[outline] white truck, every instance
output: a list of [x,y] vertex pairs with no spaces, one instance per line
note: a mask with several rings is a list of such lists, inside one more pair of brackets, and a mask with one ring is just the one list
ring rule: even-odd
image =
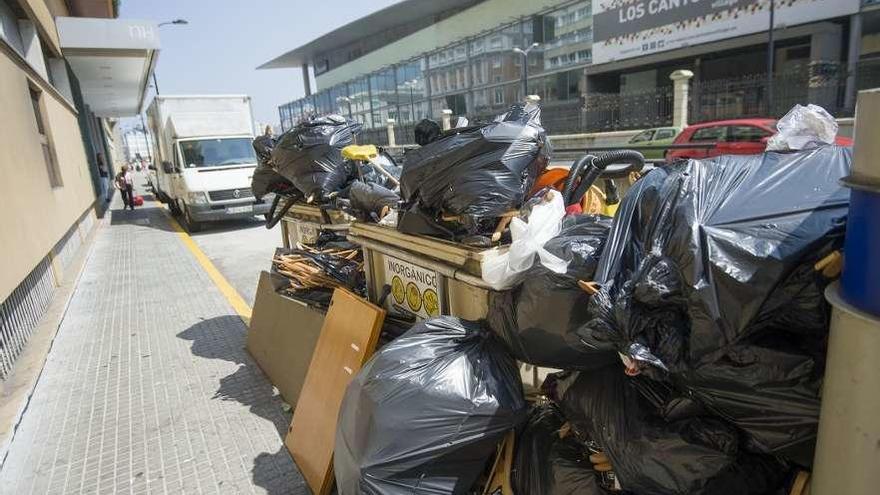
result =
[[257,202],[251,190],[251,181],[257,160],[252,144],[254,133],[250,97],[243,95],[215,95],[175,96],[157,95],[147,110],[148,121],[154,138],[154,163],[151,167],[151,182],[158,199],[168,204],[173,214],[182,216],[187,229],[192,232],[199,231],[204,222],[251,217],[268,213],[273,198],[267,196]]

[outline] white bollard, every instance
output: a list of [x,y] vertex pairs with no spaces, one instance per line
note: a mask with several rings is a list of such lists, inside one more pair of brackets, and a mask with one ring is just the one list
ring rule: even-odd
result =
[[441,113],[442,113],[442,127],[443,131],[451,129],[451,117],[453,113],[451,109],[443,109]]
[[388,147],[392,147],[396,146],[395,133],[395,119],[389,118],[387,120],[387,127]]
[[673,83],[673,126],[683,128],[688,125],[688,104],[689,82],[694,75],[692,71],[688,70],[676,70],[669,76]]

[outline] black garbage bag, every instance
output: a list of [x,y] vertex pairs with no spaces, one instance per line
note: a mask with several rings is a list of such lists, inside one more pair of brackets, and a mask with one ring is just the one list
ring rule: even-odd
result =
[[775,454],[807,468],[812,467],[819,418],[822,371],[817,359],[808,354],[784,350],[786,346],[779,344],[776,349],[751,345],[733,346],[723,358],[683,374],[679,379],[682,388],[714,414],[739,427],[746,435],[748,451]]
[[254,139],[253,146],[258,159],[258,163],[252,177],[252,183],[251,188],[255,198],[259,200],[269,192],[274,192],[283,191],[292,186],[291,182],[276,172],[273,167],[271,161],[271,154],[276,142],[272,136],[262,135]]
[[789,467],[772,456],[747,453],[740,448],[738,431],[720,419],[708,416],[686,416],[670,421],[657,414],[657,397],[664,397],[665,393],[654,390],[648,393],[652,400],[646,399],[642,390],[654,388],[654,383],[645,377],[625,377],[621,364],[616,364],[595,371],[573,373],[555,384],[555,391],[565,416],[579,434],[594,440],[608,457],[621,488],[626,492],[645,494],[763,495],[773,490],[785,481]]
[[310,119],[299,124],[279,137],[271,156],[275,170],[290,181],[307,197],[314,196],[321,197],[340,190],[355,176],[354,164],[342,158],[341,149],[353,143],[353,135],[360,131],[361,125],[337,115],[328,115]]
[[828,333],[828,308],[821,293],[827,281],[811,270],[814,263],[842,244],[850,193],[837,183],[850,169],[852,149],[831,145],[793,153],[770,152],[751,156],[724,156],[703,160],[692,160],[654,169],[633,186],[622,201],[594,279],[603,287],[591,300],[591,321],[583,330],[585,336],[614,342],[621,352],[673,372],[697,367],[722,357],[730,347],[786,328],[799,338],[813,340]]
[[490,331],[479,324],[451,317],[440,317],[416,324],[409,332],[380,349],[351,382],[346,392],[339,414],[334,455],[334,468],[339,495],[368,494],[387,495],[421,493],[465,494],[470,490],[484,469],[504,434],[525,421],[526,407],[516,363],[503,349]]
[[588,457],[589,453],[583,444],[572,435],[561,439],[560,430],[566,420],[554,404],[534,406],[530,412],[528,421],[517,437],[514,459],[512,464],[511,481],[513,492],[517,495],[605,495],[612,493],[603,489]]
[[496,121],[486,125],[453,129],[444,133],[439,139],[407,153],[401,177],[401,194],[405,201],[423,211],[428,217],[439,219],[442,214],[469,217],[464,221],[466,233],[473,234],[493,228],[497,217],[510,210],[521,206],[535,179],[546,168],[548,148],[546,134],[540,123],[540,109],[536,106],[516,105]]
[[359,181],[355,181],[351,185],[348,191],[348,200],[350,208],[357,218],[368,221],[378,221],[381,217],[381,212],[385,207],[392,208],[396,207],[400,200],[399,194],[376,183],[367,183]]
[[414,133],[415,143],[420,146],[424,146],[438,139],[442,132],[440,124],[433,120],[427,119],[423,119],[414,127]]
[[619,361],[615,348],[610,343],[593,341],[585,342],[576,331],[590,320],[587,305],[591,297],[578,286],[578,280],[592,280],[611,225],[611,218],[594,215],[566,216],[560,234],[546,243],[543,247],[553,255],[569,261],[567,272],[559,275],[537,262],[527,272],[521,284],[510,290],[490,292],[487,320],[489,325],[504,341],[513,356],[520,361],[536,365],[564,369],[592,369]]
[[390,154],[385,151],[380,149],[379,154],[369,162],[361,164],[362,181],[377,184],[385,188],[392,190],[397,189],[397,184],[386,175],[382,173],[378,170],[378,166],[393,176],[399,182],[400,176],[403,168],[397,164]]

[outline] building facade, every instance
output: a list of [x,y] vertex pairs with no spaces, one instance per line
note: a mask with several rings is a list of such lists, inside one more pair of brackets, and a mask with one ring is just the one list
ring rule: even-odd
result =
[[[115,6],[110,0],[0,0],[0,106],[4,122],[0,128],[0,195],[4,197],[0,235],[3,258],[0,287],[0,388],[52,299],[55,288],[71,276],[71,264],[104,207],[105,175],[112,177],[115,152],[112,142],[113,117],[126,115],[141,104],[145,88],[144,74],[152,69],[154,55],[152,50],[141,50],[144,72],[134,75],[122,67],[125,55],[135,59],[135,43],[117,53],[118,45],[95,35],[108,33],[107,23],[115,23]],[[139,83],[117,83],[125,79]],[[129,26],[121,28],[127,36]]]
[[[439,3],[432,22],[415,30],[394,30],[403,24],[412,27],[409,11],[415,6],[427,7],[428,2],[407,0],[338,29],[264,64],[261,68],[312,66],[318,91],[279,107],[280,124],[284,130],[310,114],[339,113],[360,121],[368,129],[384,129],[389,118],[404,126],[425,117],[440,118],[442,109],[451,109],[454,115],[483,118],[495,115],[522,98],[523,57],[512,50],[540,44],[528,54],[528,92],[542,97],[545,125],[555,134],[666,125],[671,121],[672,87],[669,75],[680,68],[694,71],[691,122],[735,116],[780,115],[796,102],[818,102],[841,116],[852,113],[855,90],[880,84],[878,41],[880,13],[872,0],[775,0],[773,102],[769,101],[767,75],[769,8],[771,0],[745,0],[725,9],[729,2],[700,2],[698,9],[685,0],[597,0],[532,2],[493,0]],[[377,32],[385,44],[375,42]]]

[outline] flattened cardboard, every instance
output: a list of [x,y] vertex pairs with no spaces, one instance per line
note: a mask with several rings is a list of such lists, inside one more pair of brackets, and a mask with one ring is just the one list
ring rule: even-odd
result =
[[303,303],[277,293],[276,289],[287,283],[284,278],[264,271],[260,276],[253,312],[248,331],[246,345],[247,349],[287,403],[292,407],[296,406],[321,330],[324,318],[324,313]]

